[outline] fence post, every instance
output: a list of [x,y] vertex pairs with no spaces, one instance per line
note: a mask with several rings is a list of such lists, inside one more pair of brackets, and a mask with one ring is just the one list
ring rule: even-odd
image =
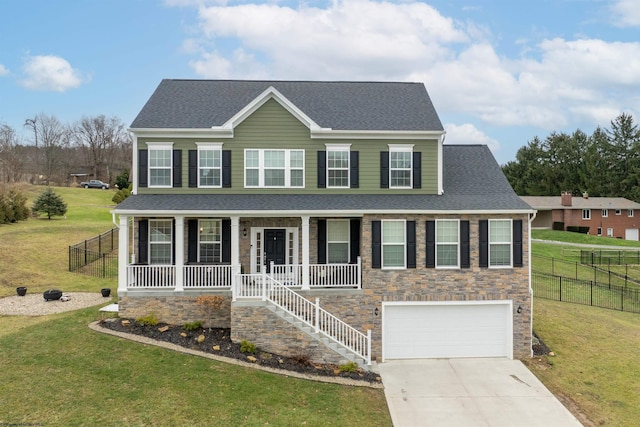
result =
[[590,291],[590,306],[593,306],[593,282],[591,282]]
[[562,276],[559,276],[559,301],[562,301]]
[[101,255],[102,259],[102,277],[105,278],[106,276],[106,254],[103,254]]

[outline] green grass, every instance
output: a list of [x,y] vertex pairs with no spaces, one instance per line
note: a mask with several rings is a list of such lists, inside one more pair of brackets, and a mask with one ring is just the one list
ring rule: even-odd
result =
[[600,236],[595,236],[572,232],[549,230],[532,230],[532,238],[535,239],[573,243],[593,245],[618,246],[625,247],[640,248],[640,242]]
[[[322,426],[391,426],[383,390],[328,384],[290,378],[136,343],[91,331],[86,324],[99,318],[98,308],[93,308],[44,317],[0,316],[0,425],[18,425],[185,426],[233,425]],[[115,279],[103,280],[68,272],[68,246],[106,231],[113,226],[110,212],[112,191],[54,188],[70,207],[66,218],[38,219],[0,227],[0,296],[15,295],[15,286],[28,286],[30,294],[54,287],[67,291],[98,291],[102,287],[118,288]],[[41,187],[24,187],[31,202],[45,188]]]
[[534,302],[534,330],[555,353],[555,357],[547,357],[550,365],[530,363],[530,368],[554,394],[569,397],[577,403],[581,409],[595,425],[627,426],[636,425],[640,416],[640,368],[638,362],[640,355],[640,315],[536,298]]

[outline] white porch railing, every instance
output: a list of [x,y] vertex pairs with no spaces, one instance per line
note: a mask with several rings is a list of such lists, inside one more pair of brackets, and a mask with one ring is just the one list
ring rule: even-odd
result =
[[187,265],[183,267],[184,288],[230,288],[232,281],[232,267],[229,265]]
[[171,265],[129,265],[127,268],[127,288],[152,288],[156,289],[175,288],[176,284],[175,275],[175,266]]
[[316,332],[345,347],[366,361],[369,366],[371,363],[371,330],[364,334],[354,328],[320,307],[319,301],[317,297],[315,303],[308,300],[276,280],[272,276],[265,274],[237,274],[232,291],[232,297],[234,301],[238,299],[260,299],[268,301],[294,316],[302,322],[314,328]]
[[[310,287],[338,287],[361,288],[361,259],[359,256],[356,264],[309,264],[309,283]],[[303,283],[303,266],[299,264],[291,265],[277,265],[272,263],[270,270],[274,279],[287,286],[301,286]]]

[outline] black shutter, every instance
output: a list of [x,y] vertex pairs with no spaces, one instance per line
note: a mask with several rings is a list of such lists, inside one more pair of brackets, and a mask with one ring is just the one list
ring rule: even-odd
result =
[[406,227],[407,241],[406,246],[407,264],[407,268],[416,268],[416,221],[406,221]]
[[231,180],[231,150],[222,150],[222,188],[231,188],[232,185]]
[[359,188],[359,151],[350,151],[350,188]]
[[377,269],[381,268],[381,240],[382,236],[381,229],[381,221],[376,220],[371,222],[372,230],[372,267]]
[[198,186],[198,154],[197,150],[188,150],[188,185],[190,188],[194,188]]
[[327,230],[327,223],[325,219],[318,219],[317,244],[317,250],[318,264],[327,264],[327,242],[326,238]]
[[349,263],[357,263],[357,259],[360,255],[360,225],[361,223],[360,219],[350,219],[350,256]]
[[139,150],[138,155],[138,187],[148,187],[148,150],[144,149],[145,150]]
[[522,220],[514,220],[513,223],[513,267],[523,267],[523,224]]
[[225,218],[222,222],[222,263],[231,263],[231,220]]
[[148,249],[149,227],[149,221],[145,219],[138,222],[138,264],[148,264]]
[[470,268],[470,238],[469,221],[460,221],[460,264],[461,268]]
[[381,151],[380,154],[380,188],[389,188],[389,151]]
[[188,229],[188,233],[187,258],[188,262],[198,262],[198,238],[199,234],[198,221],[197,219],[191,219],[187,221]]
[[436,251],[435,244],[435,221],[426,221],[426,268],[435,268]]
[[413,189],[421,189],[421,152],[413,152]]
[[317,188],[326,188],[326,151],[317,151]]
[[479,267],[488,267],[488,220],[480,220],[479,223]]
[[182,150],[173,150],[173,187],[175,188],[182,187]]

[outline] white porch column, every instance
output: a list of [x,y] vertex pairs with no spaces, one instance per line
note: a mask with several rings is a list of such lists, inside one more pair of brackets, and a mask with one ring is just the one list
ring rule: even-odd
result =
[[123,294],[127,291],[129,251],[129,217],[125,215],[120,215],[119,218],[118,252],[118,292]]
[[234,267],[241,265],[240,264],[239,232],[239,216],[230,217],[231,221],[231,266]]
[[175,286],[175,292],[184,292],[184,256],[185,252],[184,223],[184,216],[176,216],[175,220]]
[[302,222],[302,290],[310,290],[309,273],[310,251],[310,233],[309,229],[310,225],[310,216],[301,216]]

